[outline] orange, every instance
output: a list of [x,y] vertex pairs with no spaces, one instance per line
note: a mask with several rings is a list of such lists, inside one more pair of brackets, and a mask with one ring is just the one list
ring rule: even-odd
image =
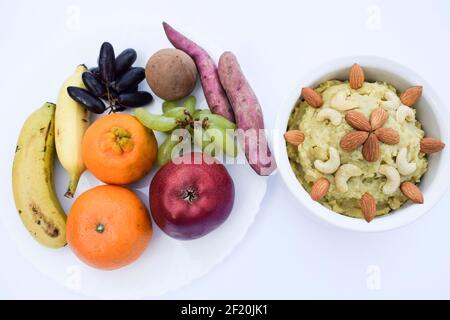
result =
[[67,242],[76,255],[87,264],[96,268],[108,270],[116,269],[127,265],[133,262],[141,255],[148,245],[152,234],[152,224],[147,209],[135,193],[124,187],[109,185],[104,185],[96,187],[85,192],[78,197],[70,210],[67,221]]
[[133,116],[126,114],[111,114],[96,120],[87,130],[83,138],[82,145],[82,155],[85,165],[92,174],[103,182],[111,184],[125,184],[137,181],[146,175],[150,170],[155,160],[157,152],[157,143],[153,132],[145,127]]

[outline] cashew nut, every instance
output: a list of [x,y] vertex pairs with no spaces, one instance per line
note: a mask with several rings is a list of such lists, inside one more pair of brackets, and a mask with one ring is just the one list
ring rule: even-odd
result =
[[407,149],[408,148],[405,147],[401,148],[396,158],[396,163],[398,172],[402,175],[409,175],[413,173],[416,169],[417,167],[416,163],[412,162],[408,162],[407,155]]
[[401,104],[398,108],[396,112],[396,118],[397,122],[401,124],[405,123],[405,121],[409,121],[411,122],[415,120],[415,115],[414,110],[410,107]]
[[400,175],[398,171],[394,167],[387,165],[381,165],[378,172],[386,176],[387,180],[385,184],[382,189],[383,193],[387,195],[391,195],[392,194],[399,188],[400,184]]
[[325,174],[331,174],[335,172],[339,168],[340,164],[340,157],[338,152],[335,148],[331,147],[329,149],[329,158],[327,161],[315,160],[314,163],[315,168],[319,171]]
[[363,172],[360,168],[355,165],[351,164],[343,164],[337,171],[335,175],[335,179],[336,187],[339,192],[347,192],[348,188],[347,181],[352,177],[360,176]]
[[346,111],[360,107],[358,105],[350,103],[351,102],[347,101],[348,91],[344,89],[339,91],[333,96],[333,97],[330,102],[330,106],[334,109],[338,110],[339,111]]
[[399,107],[401,103],[399,97],[393,91],[389,90],[385,93],[384,98],[387,101],[381,101],[380,106],[386,108],[386,109],[395,110]]
[[333,109],[329,108],[322,108],[317,115],[317,119],[320,121],[329,120],[334,126],[338,126],[341,123],[342,119],[342,114],[337,111]]

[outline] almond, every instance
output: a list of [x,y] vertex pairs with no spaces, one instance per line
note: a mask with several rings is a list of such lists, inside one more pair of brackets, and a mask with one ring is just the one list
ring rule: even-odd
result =
[[380,157],[380,149],[379,142],[377,137],[374,133],[370,133],[367,139],[364,143],[362,151],[363,156],[365,160],[369,162],[373,162],[377,161]]
[[301,145],[299,144],[303,143],[305,136],[303,132],[299,130],[288,130],[284,135],[285,140],[290,144],[296,146]]
[[376,215],[376,201],[372,195],[370,193],[366,192],[367,193],[364,193],[360,200],[360,204],[365,220],[368,222],[372,221]]
[[371,126],[369,122],[366,118],[365,115],[360,112],[356,111],[350,111],[345,115],[345,119],[347,123],[355,129],[358,130],[365,131],[369,131],[371,130]]
[[386,122],[388,118],[388,113],[383,108],[380,108],[376,109],[371,113],[370,118],[371,129],[374,130],[375,130],[383,126]]
[[350,70],[349,77],[349,83],[351,88],[354,89],[358,89],[362,87],[364,83],[365,78],[363,69],[357,64],[353,64],[353,65]]
[[311,106],[315,108],[318,108],[322,106],[323,102],[322,96],[311,88],[307,87],[305,87],[304,89],[303,87],[301,94],[307,103]]
[[382,142],[389,145],[393,145],[399,143],[400,139],[399,133],[394,129],[390,128],[379,128],[374,132],[378,139]]
[[422,94],[422,86],[414,86],[407,89],[402,93],[400,95],[400,99],[403,104],[407,106],[411,106],[415,104]]
[[327,193],[330,186],[330,182],[325,178],[321,178],[315,182],[311,189],[310,194],[311,198],[315,201],[317,201],[321,199]]
[[408,181],[406,181],[401,184],[400,188],[403,194],[408,198],[415,203],[420,203],[420,204],[424,203],[424,200],[423,195],[419,188],[413,183]]
[[364,143],[367,139],[369,135],[369,133],[365,131],[352,131],[344,136],[341,140],[340,142],[340,146],[343,150],[348,152],[352,151],[356,149]]
[[441,140],[434,138],[423,138],[420,143],[420,148],[421,152],[423,152],[427,154],[435,153],[440,151],[444,149],[445,145]]

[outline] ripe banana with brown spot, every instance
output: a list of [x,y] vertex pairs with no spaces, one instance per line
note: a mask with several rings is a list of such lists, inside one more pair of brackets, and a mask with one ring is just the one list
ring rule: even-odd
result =
[[56,106],[55,125],[55,135],[56,149],[59,161],[63,167],[69,174],[69,183],[65,195],[66,197],[71,198],[74,196],[80,176],[85,170],[85,166],[82,159],[81,150],[81,145],[84,134],[89,125],[89,112],[80,104],[72,99],[67,92],[67,87],[73,86],[85,88],[82,79],[82,75],[87,69],[85,65],[78,65],[75,71],[63,84],[59,92]]
[[24,123],[18,141],[14,158],[12,178],[14,199],[19,214],[25,226],[33,237],[39,242],[47,247],[58,248],[66,245],[66,216],[58,200],[54,190],[53,175],[53,170],[55,151],[54,127],[55,107],[54,103],[45,103],[42,107],[33,112]]

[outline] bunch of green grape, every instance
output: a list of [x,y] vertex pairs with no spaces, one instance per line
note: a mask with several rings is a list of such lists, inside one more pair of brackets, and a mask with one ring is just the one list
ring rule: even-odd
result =
[[177,138],[172,136],[177,129],[186,129],[186,136],[190,137],[190,143],[199,146],[204,152],[214,156],[218,150],[229,156],[233,157],[237,157],[237,146],[233,135],[236,125],[227,119],[217,114],[212,114],[209,109],[196,109],[196,97],[190,96],[184,100],[180,107],[176,102],[170,101],[165,101],[162,105],[163,114],[159,115],[150,113],[143,108],[137,108],[134,113],[137,119],[145,126],[150,129],[162,132],[168,133],[168,135],[158,149],[157,164],[161,166],[171,160],[173,150],[181,141],[183,137],[177,134]]

